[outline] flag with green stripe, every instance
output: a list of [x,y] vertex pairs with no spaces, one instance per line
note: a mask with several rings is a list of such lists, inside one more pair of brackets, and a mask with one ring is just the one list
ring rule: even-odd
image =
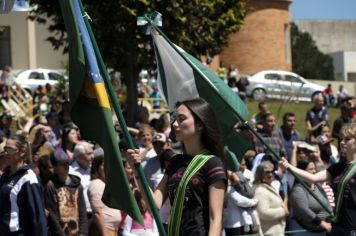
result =
[[102,200],[109,207],[123,210],[139,223],[143,223],[142,216],[129,185],[124,169],[119,149],[117,136],[113,125],[111,108],[105,86],[101,76],[91,41],[82,16],[78,0],[61,0],[60,3],[64,21],[68,35],[69,43],[69,86],[70,94],[71,114],[73,121],[77,124],[84,139],[95,141],[104,149],[105,159],[104,158],[105,180],[106,184]]
[[179,47],[175,45],[162,35],[153,27],[151,27],[151,35],[153,39],[154,47],[158,68],[158,85],[171,111],[174,111],[175,102],[200,97],[207,101],[212,107],[216,115],[223,137],[225,144],[235,154],[239,160],[247,150],[251,148],[248,141],[235,131],[234,126],[239,120],[238,113],[241,118],[245,119],[248,113],[248,109],[244,103],[215,73],[211,71],[198,60]]

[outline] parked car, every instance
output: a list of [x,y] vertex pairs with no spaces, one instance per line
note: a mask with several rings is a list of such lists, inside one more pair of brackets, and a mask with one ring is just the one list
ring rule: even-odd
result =
[[18,73],[17,77],[15,78],[15,82],[32,94],[34,94],[35,91],[39,85],[43,86],[43,87],[48,83],[53,86],[57,84],[60,79],[64,79],[65,78],[63,74],[60,70],[38,69],[29,69]]
[[311,82],[296,74],[291,72],[281,71],[274,70],[276,71],[268,70],[270,71],[262,71],[252,75],[248,77],[249,83],[246,89],[247,95],[252,97],[256,100],[262,100],[266,98],[288,99],[295,100],[308,101],[312,100],[313,96],[324,91],[325,87]]

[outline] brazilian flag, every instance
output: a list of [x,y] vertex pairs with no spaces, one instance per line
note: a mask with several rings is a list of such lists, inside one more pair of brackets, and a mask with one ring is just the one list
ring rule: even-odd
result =
[[80,129],[82,137],[87,140],[97,141],[104,150],[105,154],[104,164],[106,181],[106,185],[102,201],[109,207],[123,210],[139,223],[143,224],[142,217],[128,182],[122,162],[118,145],[118,139],[112,121],[112,112],[103,79],[100,74],[98,64],[90,38],[82,16],[78,0],[59,0],[68,36],[69,44],[69,88],[72,119]]

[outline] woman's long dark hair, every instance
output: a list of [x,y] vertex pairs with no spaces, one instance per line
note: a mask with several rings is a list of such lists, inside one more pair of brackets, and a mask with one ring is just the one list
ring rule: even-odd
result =
[[91,170],[90,176],[91,174],[91,180],[94,180],[100,178],[99,171],[101,165],[103,164],[104,160],[104,156],[100,155],[101,156],[97,156],[93,159],[92,163]]
[[196,99],[188,100],[176,103],[177,109],[181,105],[185,105],[189,109],[193,116],[196,125],[199,124],[203,126],[203,129],[201,135],[201,140],[204,147],[206,149],[212,154],[221,158],[225,164],[225,156],[221,136],[217,121],[214,112],[208,103],[204,99],[198,98]]

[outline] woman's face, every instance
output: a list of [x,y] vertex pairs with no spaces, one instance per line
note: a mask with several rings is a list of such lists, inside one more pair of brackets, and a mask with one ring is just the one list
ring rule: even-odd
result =
[[331,136],[330,128],[326,126],[324,126],[321,131],[321,135],[325,135],[326,137],[330,138]]
[[151,144],[153,139],[153,138],[151,130],[144,130],[140,136],[140,140],[143,145],[147,146]]
[[20,151],[16,144],[15,140],[11,139],[7,139],[4,147],[5,157],[7,161],[11,166],[15,166],[16,165],[20,162],[22,161],[20,154]]
[[[345,153],[347,157],[353,158],[356,152],[356,139],[353,137],[345,137],[347,136],[343,137],[342,138],[340,142],[341,151]],[[350,160],[348,161],[352,161],[354,160]]]
[[176,113],[176,119],[173,124],[173,126],[176,138],[179,141],[186,141],[192,139],[192,138],[197,136],[197,133],[194,118],[189,109],[184,105],[181,105],[177,108]]
[[273,167],[267,167],[264,169],[264,173],[263,182],[270,185],[272,182],[274,178],[274,171]]
[[312,174],[315,174],[316,172],[316,168],[314,162],[311,162],[307,165],[306,170],[306,171]]
[[68,134],[68,141],[71,143],[77,143],[78,141],[78,134],[76,129],[71,129],[69,133]]

